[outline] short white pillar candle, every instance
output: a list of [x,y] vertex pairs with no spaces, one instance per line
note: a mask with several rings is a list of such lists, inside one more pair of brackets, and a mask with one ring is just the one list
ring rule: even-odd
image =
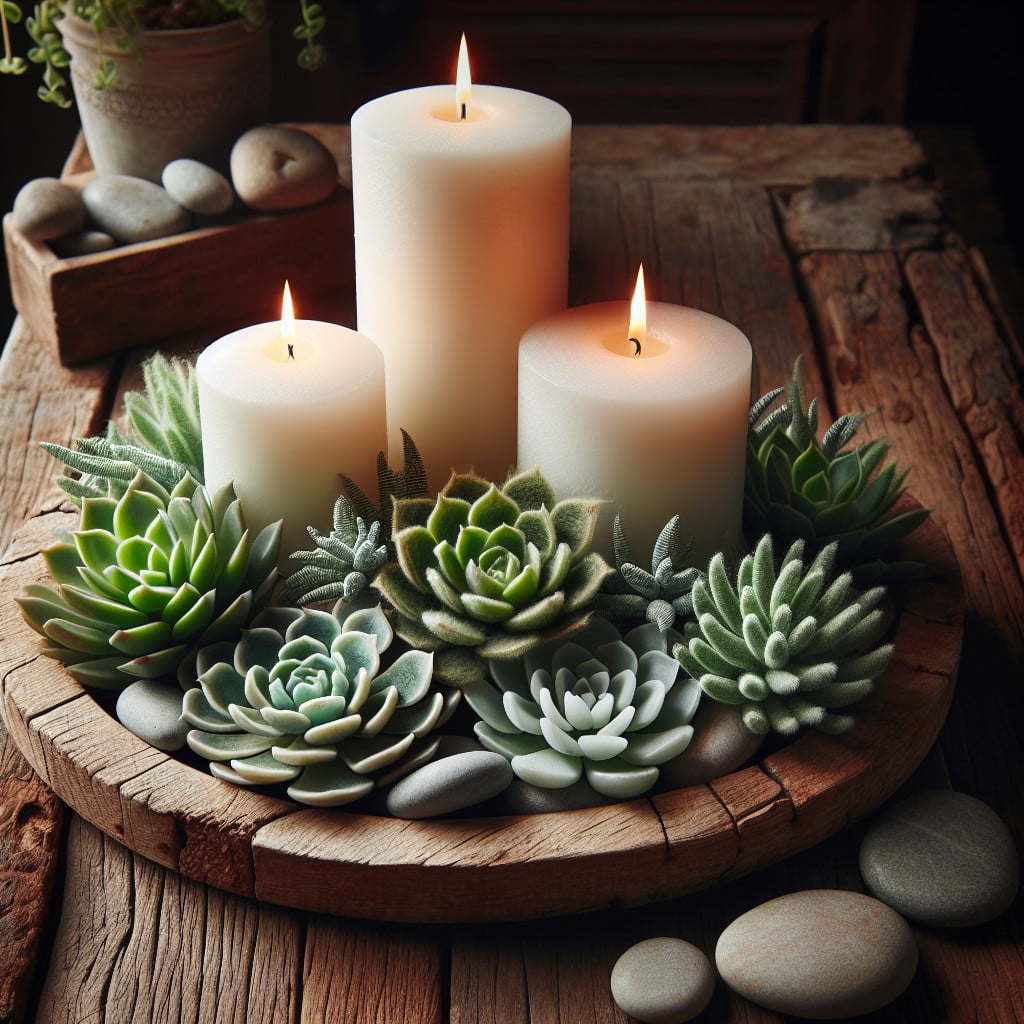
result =
[[373,499],[377,495],[376,456],[386,445],[384,365],[380,350],[365,336],[335,324],[306,320],[294,321],[294,336],[284,333],[281,322],[254,325],[226,335],[204,350],[197,362],[205,476],[208,487],[216,489],[232,480],[251,530],[283,518],[281,567],[289,553],[311,546],[307,525],[329,533],[334,502],[342,491],[341,473],[351,478]]
[[689,561],[701,567],[717,550],[734,548],[740,543],[746,436],[752,361],[749,341],[736,327],[707,313],[667,303],[648,302],[646,336],[638,355],[630,336],[630,310],[627,302],[607,302],[569,309],[532,327],[523,337],[519,354],[519,468],[539,465],[560,498],[589,496],[607,499],[609,515],[602,517],[597,547],[610,553],[612,514],[620,513],[638,563],[646,566],[659,531],[673,515],[681,515],[681,538],[695,538]]

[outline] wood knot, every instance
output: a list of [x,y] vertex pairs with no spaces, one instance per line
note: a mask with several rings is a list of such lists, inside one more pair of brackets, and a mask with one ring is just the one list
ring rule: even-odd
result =
[[898,398],[889,412],[889,418],[899,423],[904,424],[911,422],[914,416],[913,407],[908,403]]

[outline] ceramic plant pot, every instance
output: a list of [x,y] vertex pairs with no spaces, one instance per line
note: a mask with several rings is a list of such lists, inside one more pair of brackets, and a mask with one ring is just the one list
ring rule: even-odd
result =
[[269,107],[270,79],[269,24],[250,31],[240,20],[204,28],[140,32],[136,38],[141,58],[117,48],[112,35],[103,38],[103,53],[116,63],[116,79],[112,87],[96,89],[98,57],[95,34],[86,22],[69,14],[58,22],[71,59],[71,79],[86,142],[99,174],[130,174],[158,181],[163,167],[174,158],[191,157],[225,170],[231,145],[244,130],[266,120]]

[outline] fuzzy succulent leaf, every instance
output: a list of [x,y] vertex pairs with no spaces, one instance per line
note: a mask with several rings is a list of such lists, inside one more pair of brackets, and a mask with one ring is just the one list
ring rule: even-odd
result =
[[139,470],[170,491],[186,476],[199,483],[204,483],[204,475],[197,379],[193,363],[156,353],[143,364],[143,390],[126,392],[123,427],[111,422],[104,437],[78,438],[71,448],[44,442],[41,447],[78,474],[78,478],[60,477],[58,483],[78,506],[87,497],[122,496]]
[[347,803],[371,792],[382,773],[394,778],[408,759],[422,760],[423,738],[452,714],[461,696],[457,690],[439,691],[433,684],[433,656],[422,651],[393,649],[393,630],[379,606],[350,612],[341,600],[330,613],[308,609],[282,621],[273,608],[257,617],[232,650],[217,652],[227,659],[205,664],[197,689],[184,695],[182,717],[193,727],[187,738],[191,750],[210,760],[214,775],[237,784],[259,785],[289,782],[288,794],[299,803],[327,807]]
[[474,729],[482,745],[508,758],[516,775],[532,785],[555,789],[571,785],[584,777],[594,791],[616,799],[630,799],[650,789],[659,777],[658,766],[678,756],[687,746],[694,732],[689,723],[701,698],[697,681],[680,676],[678,663],[667,654],[668,646],[683,636],[649,622],[622,636],[607,620],[596,618],[566,641],[548,642],[532,649],[524,660],[490,660],[489,678],[473,682],[464,689],[466,699],[480,720]]
[[587,550],[594,528],[599,504],[576,499],[556,503],[550,486],[537,470],[513,476],[502,488],[470,474],[454,474],[432,504],[418,499],[396,501],[392,528],[397,558],[380,573],[376,584],[395,609],[396,629],[408,642],[437,650],[454,647],[467,649],[453,672],[442,677],[458,684],[483,675],[483,658],[516,658],[541,642],[583,627],[589,616],[592,600],[610,569],[600,556]]
[[683,547],[680,534],[681,520],[677,514],[661,530],[652,550],[650,571],[633,562],[632,547],[620,518],[617,514],[613,523],[613,544],[617,567],[615,572],[604,581],[602,591],[595,600],[596,608],[617,622],[646,621],[657,623],[664,631],[670,628],[678,617],[688,617],[693,611],[691,589],[703,573],[688,564],[687,558],[692,542]]
[[776,570],[771,536],[766,534],[742,561],[734,579],[727,572],[722,554],[713,557],[706,578],[694,585],[694,605],[699,619],[687,626],[686,640],[672,649],[680,663],[713,700],[741,706],[741,717],[749,731],[763,733],[773,730],[788,735],[807,725],[835,734],[851,727],[854,719],[833,712],[864,697],[892,658],[891,644],[874,645],[883,613],[877,607],[886,592],[882,586],[862,593],[853,588],[850,573],[835,574],[836,543],[828,545],[806,564],[802,539],[792,544]]
[[67,662],[69,673],[90,688],[122,689],[135,679],[177,675],[184,688],[195,684],[194,665],[198,648],[216,641],[234,639],[249,619],[268,603],[275,578],[281,523],[268,525],[253,541],[230,485],[210,499],[204,488],[186,475],[169,492],[139,471],[119,498],[93,497],[84,499],[79,530],[41,553],[57,586],[28,587],[19,600],[26,622],[58,647],[82,656]]
[[[768,531],[785,543],[802,537],[813,552],[835,542],[841,563],[853,569],[859,582],[885,574],[884,564],[896,546],[930,514],[925,508],[894,515],[894,507],[903,494],[903,475],[894,462],[882,467],[889,443],[883,439],[869,440],[847,450],[864,417],[858,414],[845,414],[827,428],[820,443],[817,439],[817,400],[805,406],[798,357],[788,389],[787,402],[769,412],[769,408],[785,391],[779,387],[754,402],[749,415],[744,511],[746,527],[754,536]],[[903,566],[895,566],[891,576],[904,575]]]

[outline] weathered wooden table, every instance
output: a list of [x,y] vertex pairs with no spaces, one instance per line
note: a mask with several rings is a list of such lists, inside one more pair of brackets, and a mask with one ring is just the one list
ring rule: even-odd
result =
[[[923,151],[899,128],[802,126],[756,128],[578,128],[574,134],[572,304],[616,297],[644,259],[654,298],[701,307],[737,323],[753,340],[760,392],[786,379],[796,353],[805,353],[805,380],[834,413],[876,407],[863,432],[889,435],[916,498],[933,509],[960,562],[969,611],[958,688],[941,739],[906,788],[950,787],[982,797],[1006,819],[1023,847],[1024,742],[1019,727],[1024,711],[1024,513],[1022,353],[1003,316],[982,259],[948,231]],[[679,935],[712,952],[718,933],[739,913],[777,894],[808,887],[862,888],[856,868],[859,823],[808,852],[736,882],[652,907],[513,925],[405,926],[361,922],[286,910],[209,888],[140,858],[64,808],[33,773],[0,725],[0,1021],[418,1022],[577,1024],[626,1020],[611,1001],[607,979],[614,960],[631,942],[654,935]],[[16,323],[0,363],[0,551],[5,549],[23,522],[61,505],[52,462],[37,446],[41,440],[64,440],[98,431],[139,367],[140,351],[65,369]],[[915,928],[922,964],[907,993],[866,1020],[882,1022],[1013,1022],[1024,1019],[1024,910],[1021,901],[991,925],[958,932]],[[721,986],[701,1021],[778,1022],[783,1018],[742,1001]],[[779,789],[748,808],[736,831],[792,811],[794,796]],[[350,287],[329,308],[341,322],[353,322]],[[343,164],[347,161],[347,131],[327,132]],[[175,340],[172,348],[195,348],[213,335]],[[2,561],[26,557],[16,544]]]

